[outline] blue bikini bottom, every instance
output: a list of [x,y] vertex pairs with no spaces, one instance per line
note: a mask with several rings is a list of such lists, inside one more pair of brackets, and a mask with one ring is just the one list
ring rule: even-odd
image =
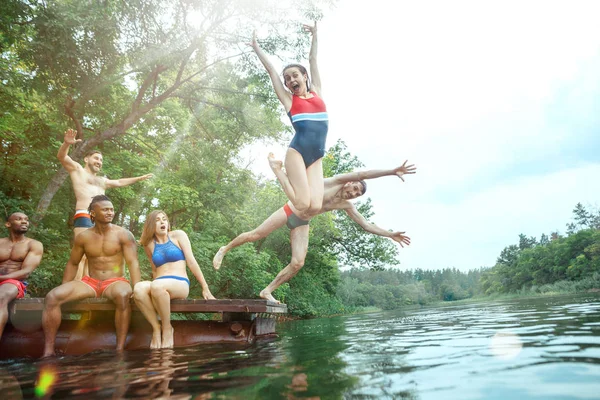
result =
[[189,287],[190,283],[190,282],[188,278],[178,276],[170,275],[165,275],[167,276],[162,276],[155,279],[155,280],[164,279],[173,279],[177,280],[184,281],[188,284]]

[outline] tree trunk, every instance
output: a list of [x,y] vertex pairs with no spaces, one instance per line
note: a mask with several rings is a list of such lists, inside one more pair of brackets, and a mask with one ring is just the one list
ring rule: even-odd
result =
[[39,223],[49,206],[54,196],[59,189],[63,184],[68,175],[65,169],[62,168],[58,171],[57,171],[50,181],[39,201],[37,206],[36,213],[32,219],[35,224]]

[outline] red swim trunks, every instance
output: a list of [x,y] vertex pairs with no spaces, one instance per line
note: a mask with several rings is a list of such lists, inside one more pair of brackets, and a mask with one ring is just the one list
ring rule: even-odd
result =
[[13,279],[6,279],[8,280],[0,281],[0,285],[7,284],[11,284],[16,286],[18,290],[17,299],[22,298],[23,298],[26,292],[26,284],[21,281]]
[[93,289],[96,293],[96,297],[101,297],[107,288],[113,283],[121,281],[125,282],[129,284],[130,282],[126,279],[122,277],[111,278],[104,280],[99,280],[92,278],[88,276],[83,276],[81,281]]
[[286,203],[283,207],[283,209],[287,217],[287,222],[286,224],[290,230],[292,230],[300,226],[308,225],[309,221],[301,219],[295,214],[293,212],[289,205]]

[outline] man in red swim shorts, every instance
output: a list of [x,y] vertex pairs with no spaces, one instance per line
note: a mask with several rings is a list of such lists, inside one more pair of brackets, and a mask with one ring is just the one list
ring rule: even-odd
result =
[[[104,195],[93,196],[89,209],[90,216],[95,224],[92,228],[86,230],[76,236],[73,248],[63,276],[63,284],[55,288],[47,294],[42,318],[42,324],[45,336],[44,358],[55,354],[54,346],[57,332],[61,322],[61,305],[67,302],[89,298],[106,297],[115,303],[115,321],[117,341],[116,346],[117,351],[123,351],[129,326],[131,313],[130,298],[132,294],[132,286],[123,276],[125,263],[127,264],[133,285],[140,281],[140,272],[137,254],[137,244],[131,232],[111,223],[114,216],[113,203]],[[85,254],[88,260],[89,276],[75,281],[79,262]]]
[[2,336],[3,330],[8,319],[8,304],[16,298],[20,298],[24,297],[27,283],[24,281],[38,266],[42,258],[43,250],[43,243],[25,236],[29,227],[29,220],[26,214],[20,212],[16,212],[11,214],[5,222],[5,226],[9,231],[9,236],[5,238],[0,238],[0,339]]

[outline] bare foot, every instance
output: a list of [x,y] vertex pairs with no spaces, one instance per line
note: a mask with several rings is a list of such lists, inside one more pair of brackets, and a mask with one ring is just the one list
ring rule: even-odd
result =
[[283,162],[280,160],[276,160],[274,155],[271,151],[271,153],[269,153],[268,158],[270,168],[275,172],[277,172],[277,170],[281,170],[283,166]]
[[165,331],[163,328],[162,337],[162,343],[161,348],[173,348],[174,344],[174,330],[171,326],[170,330]]
[[266,299],[270,301],[274,302],[278,304],[282,304],[280,302],[273,297],[271,293],[266,291],[266,289],[264,290],[262,290],[259,295],[261,298]]
[[154,330],[153,333],[150,345],[150,349],[157,349],[161,348],[161,333],[159,328],[158,330]]
[[46,358],[55,357],[56,355],[57,354],[53,351],[51,352],[44,352],[44,353],[41,358],[43,359]]
[[213,259],[213,267],[217,270],[220,268],[223,258],[227,252],[225,249],[225,246],[222,246],[216,254]]
[[212,294],[208,288],[204,289],[203,289],[202,293],[205,300],[216,300],[216,299]]

